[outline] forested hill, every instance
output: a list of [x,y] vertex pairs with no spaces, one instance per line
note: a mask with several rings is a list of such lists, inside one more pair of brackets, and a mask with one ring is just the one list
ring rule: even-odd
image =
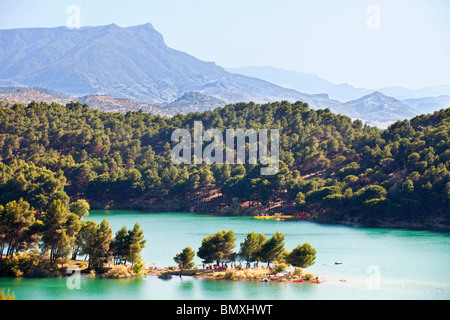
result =
[[[201,113],[193,113],[166,118],[141,112],[111,113],[91,109],[86,105],[71,103],[66,106],[33,103],[27,106],[15,105],[10,108],[0,107],[0,205],[23,197],[37,210],[45,210],[54,199],[62,199],[66,204],[80,198],[87,199],[92,208],[126,208],[152,210],[200,211],[227,214],[256,214],[262,211],[283,212],[308,212],[312,220],[319,221],[376,226],[410,226],[440,228],[449,228],[450,186],[450,109],[416,117],[408,121],[399,121],[382,131],[326,110],[312,110],[305,103],[236,104]],[[195,120],[203,121],[203,128],[232,129],[280,129],[280,171],[274,176],[261,176],[258,165],[173,165],[170,154],[175,142],[171,142],[171,133],[178,128],[192,129]]]

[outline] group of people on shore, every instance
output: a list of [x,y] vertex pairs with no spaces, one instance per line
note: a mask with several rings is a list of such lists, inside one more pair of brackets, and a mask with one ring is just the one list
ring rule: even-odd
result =
[[[207,264],[203,263],[202,265],[203,269],[221,271],[229,269],[229,268],[234,269],[238,269],[243,268],[248,269],[252,268],[255,269],[259,268],[259,262],[256,262],[252,264],[250,263],[246,263],[244,268],[241,264],[237,264],[234,262],[229,263],[231,264],[226,263],[218,264]],[[273,266],[269,266],[268,269],[271,270]]]

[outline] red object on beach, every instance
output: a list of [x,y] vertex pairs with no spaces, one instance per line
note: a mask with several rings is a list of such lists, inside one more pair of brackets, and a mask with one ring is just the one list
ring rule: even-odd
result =
[[297,216],[298,219],[302,219],[306,216],[310,216],[305,212],[300,212],[302,213],[298,213]]

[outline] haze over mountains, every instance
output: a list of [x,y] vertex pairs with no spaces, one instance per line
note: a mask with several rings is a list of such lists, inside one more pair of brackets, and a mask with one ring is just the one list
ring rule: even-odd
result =
[[385,128],[387,124],[394,122],[396,120],[409,119],[419,114],[418,110],[394,98],[385,95],[379,92],[375,92],[360,98],[344,103],[332,110],[333,112],[347,115],[353,119],[365,119],[368,124],[381,128]]
[[450,85],[431,86],[419,89],[411,89],[399,87],[367,88],[358,88],[346,83],[340,84],[336,84],[314,75],[268,66],[246,66],[248,67],[226,68],[226,70],[233,73],[240,74],[265,80],[269,82],[277,84],[284,87],[311,94],[327,93],[331,99],[347,102],[375,92],[383,93],[384,95],[391,96],[399,100],[408,99],[414,99],[428,97],[434,97],[444,95],[450,95]]
[[[110,111],[141,110],[161,114],[173,114],[180,112],[201,111],[230,103],[254,101],[260,103],[287,100],[293,102],[299,100],[306,102],[314,109],[325,108],[384,127],[395,120],[409,118],[421,112],[421,106],[426,106],[427,112],[439,109],[441,104],[447,104],[448,100],[444,97],[432,101],[424,99],[430,92],[450,95],[450,87],[429,88],[414,92],[401,88],[386,88],[376,93],[371,89],[357,88],[347,84],[335,85],[316,76],[278,69],[257,67],[226,70],[212,62],[204,62],[186,53],[167,47],[161,35],[149,24],[125,28],[112,24],[107,26],[89,27],[73,30],[63,27],[0,30],[0,86],[7,87],[0,91],[0,99],[14,100],[20,91],[16,87],[40,87],[33,91],[53,95],[58,98],[88,101],[95,107]],[[382,95],[389,92],[393,96],[410,100],[406,103]]]
[[51,28],[13,29],[0,31],[0,47],[9,49],[0,52],[0,83],[4,86],[42,86],[75,96],[81,96],[89,94],[107,95],[116,98],[128,98],[143,102],[161,103],[172,102],[188,92],[194,91],[218,98],[228,103],[252,100],[256,102],[274,101],[282,99],[288,100],[307,99],[314,101],[314,97],[275,85],[262,80],[229,73],[212,62],[203,62],[183,52],[166,47],[162,36],[149,24],[126,28],[112,24],[99,27],[85,27],[78,30],[71,30],[65,27]]

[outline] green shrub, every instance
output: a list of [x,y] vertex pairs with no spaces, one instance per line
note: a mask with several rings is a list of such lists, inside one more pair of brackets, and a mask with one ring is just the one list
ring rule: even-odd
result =
[[105,275],[106,278],[126,278],[134,276],[134,274],[130,266],[127,267],[123,265],[117,265],[112,268],[112,269],[108,271]]
[[272,269],[272,273],[274,274],[281,273],[286,270],[288,266],[287,265],[286,263],[276,263],[274,268]]
[[60,273],[56,262],[47,260],[35,254],[26,254],[21,256],[5,259],[0,260],[0,276],[9,277],[30,277],[34,278],[43,277],[49,277],[58,275]]
[[303,274],[303,269],[301,268],[295,268],[294,273],[295,276],[297,276],[301,277]]
[[314,279],[314,275],[311,273],[305,273],[304,275],[303,273],[302,279],[306,280],[310,280]]

